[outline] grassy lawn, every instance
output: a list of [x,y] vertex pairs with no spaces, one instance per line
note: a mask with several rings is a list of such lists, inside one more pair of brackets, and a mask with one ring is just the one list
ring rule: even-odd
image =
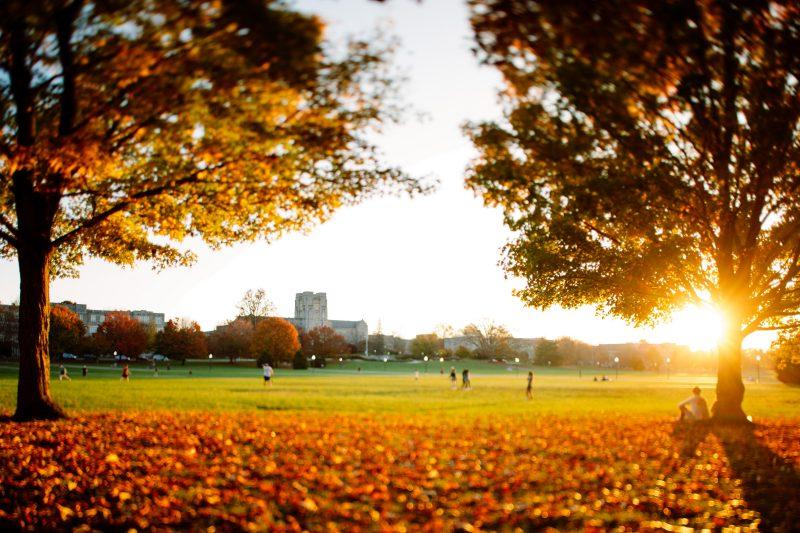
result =
[[[73,381],[53,383],[53,395],[73,416],[67,421],[27,423],[0,422],[0,529],[205,529],[269,531],[449,531],[616,530],[675,531],[682,528],[792,531],[800,519],[800,389],[780,385],[764,374],[762,384],[747,384],[746,409],[758,423],[754,427],[675,426],[676,404],[698,383],[712,403],[714,377],[623,372],[609,382],[593,382],[589,373],[580,378],[574,370],[536,369],[534,400],[524,399],[525,371],[474,361],[458,363],[472,370],[473,391],[453,391],[437,365],[402,363],[353,363],[306,371],[279,370],[273,387],[263,387],[259,368],[224,363],[176,365],[155,377],[152,370],[134,366],[131,382],[119,382],[119,368],[91,364],[88,378],[80,377],[80,365],[68,365]],[[0,412],[12,413],[16,387],[16,368],[0,364]]]
[[[687,395],[694,384],[702,387],[710,404],[714,397],[714,376],[664,375],[621,371],[618,381],[612,372],[610,382],[593,382],[591,373],[579,378],[576,371],[565,369],[535,369],[534,401],[527,401],[524,396],[527,369],[508,371],[505,366],[478,361],[458,363],[457,370],[466,367],[472,369],[472,391],[451,390],[448,377],[439,373],[439,365],[430,365],[426,374],[422,364],[360,362],[302,371],[278,370],[273,386],[263,386],[260,370],[250,365],[234,366],[224,363],[176,365],[169,370],[161,368],[158,377],[146,367],[132,367],[132,379],[126,383],[120,381],[118,367],[90,365],[88,378],[81,377],[79,365],[67,365],[73,381],[53,382],[53,394],[58,402],[72,412],[88,411],[197,410],[224,411],[318,411],[332,413],[427,413],[431,415],[469,417],[487,415],[529,413],[568,416],[607,416],[628,415],[671,416],[676,413],[675,405]],[[748,383],[745,410],[757,419],[800,416],[800,390],[770,380],[760,384]],[[16,368],[4,364],[0,369],[0,412],[12,412],[16,393]],[[414,379],[414,370],[420,370],[419,382]],[[57,366],[51,372],[57,377]]]

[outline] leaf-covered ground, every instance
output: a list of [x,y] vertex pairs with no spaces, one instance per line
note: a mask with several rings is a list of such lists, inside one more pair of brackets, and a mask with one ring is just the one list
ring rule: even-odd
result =
[[67,421],[24,424],[0,422],[0,529],[216,528],[220,530],[465,530],[607,529],[620,527],[637,530],[736,526],[789,531],[800,521],[800,422],[775,420],[751,428],[677,428],[666,418],[577,419],[507,416],[466,421],[445,421],[428,417],[313,415],[298,413],[233,414],[157,413],[85,415]]

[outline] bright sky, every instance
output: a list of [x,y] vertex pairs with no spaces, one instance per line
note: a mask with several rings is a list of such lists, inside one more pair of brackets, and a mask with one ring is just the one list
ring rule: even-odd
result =
[[[409,78],[403,98],[428,117],[421,122],[412,116],[403,125],[391,128],[378,140],[389,161],[416,175],[434,175],[441,183],[436,193],[420,198],[378,198],[339,212],[331,221],[304,235],[291,235],[269,245],[262,242],[241,245],[215,252],[197,245],[198,261],[191,267],[155,272],[143,263],[130,270],[92,260],[80,269],[80,278],[57,280],[51,285],[51,301],[72,300],[100,309],[145,309],[196,320],[206,330],[234,316],[236,304],[247,289],[264,287],[282,316],[292,316],[295,292],[303,291],[328,292],[329,319],[365,319],[373,332],[380,322],[382,331],[408,337],[432,330],[437,324],[448,323],[459,329],[470,322],[490,319],[505,325],[518,337],[573,337],[593,343],[638,342],[675,342],[705,349],[713,344],[714,317],[697,309],[681,313],[674,322],[651,330],[635,329],[618,320],[599,319],[591,309],[534,311],[526,308],[510,293],[520,280],[507,280],[498,265],[499,251],[509,235],[498,211],[488,209],[463,186],[463,173],[473,152],[459,127],[466,121],[499,116],[496,94],[501,82],[495,71],[479,67],[470,51],[471,41],[465,4],[462,0],[394,0],[383,5],[363,0],[302,0],[294,4],[321,15],[328,23],[329,36],[371,35],[377,27],[387,28],[402,40],[398,62]],[[17,262],[0,261],[0,301],[9,302],[18,299]],[[762,347],[767,340],[751,339],[749,345]]]

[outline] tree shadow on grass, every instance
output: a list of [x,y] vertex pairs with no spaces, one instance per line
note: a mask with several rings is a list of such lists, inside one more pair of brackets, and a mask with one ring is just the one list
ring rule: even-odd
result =
[[676,424],[673,430],[673,436],[679,445],[682,454],[687,457],[695,455],[697,448],[711,432],[715,435],[723,447],[734,475],[741,480],[744,496],[751,509],[758,511],[762,518],[761,529],[765,531],[787,532],[796,531],[800,521],[800,475],[792,463],[777,454],[759,440],[755,432],[758,426],[752,424],[730,424],[710,423]]

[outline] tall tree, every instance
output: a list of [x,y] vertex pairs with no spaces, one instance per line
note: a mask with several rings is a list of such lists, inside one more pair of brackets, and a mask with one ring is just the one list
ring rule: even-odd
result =
[[534,352],[535,362],[537,365],[550,366],[560,366],[563,358],[563,354],[557,341],[544,339],[537,344]]
[[65,352],[74,352],[79,351],[84,344],[84,338],[86,334],[86,327],[77,314],[63,306],[57,305],[51,308],[50,320],[49,343],[49,353],[60,356]]
[[169,320],[162,331],[156,333],[155,345],[158,352],[172,359],[183,361],[188,358],[196,359],[205,357],[209,352],[206,337],[197,323],[192,321],[185,321]]
[[419,183],[380,163],[368,136],[375,128],[397,116],[398,106],[392,104],[395,84],[385,65],[387,49],[361,40],[339,48],[323,44],[323,24],[317,17],[293,12],[278,0],[221,1],[143,0],[98,2],[89,0],[7,0],[0,5],[0,256],[17,257],[20,274],[20,365],[16,419],[63,417],[50,395],[48,351],[50,274],[70,272],[89,255],[125,265],[148,259],[158,266],[191,262],[193,255],[175,243],[187,237],[200,237],[214,247],[242,240],[272,238],[329,218],[335,209],[393,185],[409,191],[421,190]]
[[120,355],[136,358],[146,350],[148,338],[144,326],[137,320],[124,311],[109,312],[94,334],[94,343],[98,353],[107,354],[116,351]]
[[498,68],[504,76],[506,113],[503,121],[471,125],[467,129],[480,153],[469,172],[468,183],[490,205],[500,206],[515,237],[505,248],[505,269],[528,282],[517,294],[526,304],[543,309],[555,304],[570,308],[588,304],[637,324],[654,322],[689,303],[712,305],[724,313],[728,332],[720,345],[715,418],[744,421],[740,342],[757,330],[795,327],[800,304],[800,143],[798,82],[800,69],[800,3],[789,1],[608,0],[603,2],[495,0],[471,0],[472,23],[481,61]]
[[257,362],[259,366],[265,363],[276,364],[282,362],[291,362],[295,354],[300,348],[299,336],[297,331],[291,323],[284,319],[276,317],[269,317],[259,321],[253,334],[252,350],[258,357]]
[[[327,326],[320,326],[300,335],[300,339],[303,354],[307,357],[313,355],[328,356],[341,355],[347,353],[349,348],[346,339],[331,328]],[[370,342],[371,347],[373,342]]]
[[275,313],[275,307],[272,301],[267,297],[264,289],[260,288],[256,290],[251,289],[245,292],[237,307],[239,317],[248,318],[254,327],[260,318],[271,316]]
[[512,337],[508,330],[504,326],[491,322],[469,324],[463,329],[462,334],[473,347],[472,353],[478,358],[501,357],[511,352],[510,342]]
[[250,321],[246,319],[235,319],[222,326],[218,327],[208,338],[208,347],[210,351],[217,355],[228,358],[232,363],[238,358],[252,355],[252,351],[254,327]]
[[411,353],[416,356],[424,356],[426,355],[432,357],[437,353],[441,345],[440,339],[438,337],[435,333],[431,333],[427,334],[422,334],[416,335],[414,339],[411,340],[409,348]]

